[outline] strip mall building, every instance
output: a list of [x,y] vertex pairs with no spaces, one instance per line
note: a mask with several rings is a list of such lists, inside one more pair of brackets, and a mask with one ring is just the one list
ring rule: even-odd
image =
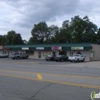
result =
[[63,54],[64,54],[68,56],[72,56],[73,54],[80,53],[85,56],[86,56],[86,57],[85,61],[89,61],[100,60],[100,45],[87,43],[67,43],[63,44],[38,44],[34,45],[36,44],[30,45],[8,45],[4,46],[4,51],[5,51],[9,54],[13,52],[23,51],[31,55],[29,56],[34,59],[45,59],[45,56],[52,53],[54,51],[55,51],[57,55],[60,50]]

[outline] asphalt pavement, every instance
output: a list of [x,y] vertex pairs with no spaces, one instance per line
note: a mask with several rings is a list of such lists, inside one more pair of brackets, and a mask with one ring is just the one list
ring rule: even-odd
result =
[[100,90],[100,61],[90,62],[81,62],[77,63],[65,62],[60,62],[50,61],[48,62],[44,60],[27,59],[13,60],[9,58],[0,59],[0,100],[91,100],[90,95],[92,91],[94,91],[99,94]]

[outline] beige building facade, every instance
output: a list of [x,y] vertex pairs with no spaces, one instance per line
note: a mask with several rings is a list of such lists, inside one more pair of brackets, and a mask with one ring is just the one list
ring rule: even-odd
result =
[[95,44],[91,44],[92,46],[92,50],[90,52],[90,59],[91,61],[100,60],[100,45]]
[[3,45],[0,45],[0,53],[4,52],[3,51]]
[[9,45],[4,47],[4,49],[8,51],[10,53],[13,51],[17,52],[19,51],[23,51],[29,54],[30,56],[30,58],[35,59],[45,59],[46,55],[51,54],[52,54],[52,51],[55,51],[57,55],[58,53],[59,55],[59,51],[62,51],[65,55],[69,56],[73,56],[73,54],[77,54],[78,52],[84,56],[86,57],[85,61],[91,61],[100,60],[100,54],[99,56],[100,50],[100,45],[87,43],[71,43],[67,44],[67,43],[65,44],[44,44],[38,45],[40,44],[34,45],[15,45],[9,46]]
[[[30,55],[30,58],[37,59],[45,59],[46,55],[43,54],[46,52],[48,51],[37,51],[34,51],[34,55]],[[91,51],[80,51],[83,56],[84,54],[85,58],[86,56],[85,61],[91,61],[95,60],[94,57],[91,57]],[[71,53],[76,54],[77,54],[77,51],[66,51],[66,55],[68,56],[72,56]],[[48,50],[49,53],[47,54],[51,54],[52,52],[53,51],[49,51]],[[57,54],[58,54],[58,53],[57,52]],[[98,59],[98,58],[97,57],[97,59]]]

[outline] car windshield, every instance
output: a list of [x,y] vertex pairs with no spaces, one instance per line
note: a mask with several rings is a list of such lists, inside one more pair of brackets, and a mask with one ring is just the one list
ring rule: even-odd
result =
[[57,57],[61,57],[63,55],[57,55]]
[[48,57],[52,57],[54,55],[47,55]]
[[20,53],[12,53],[12,55],[16,55]]
[[80,56],[78,55],[73,55],[76,56]]

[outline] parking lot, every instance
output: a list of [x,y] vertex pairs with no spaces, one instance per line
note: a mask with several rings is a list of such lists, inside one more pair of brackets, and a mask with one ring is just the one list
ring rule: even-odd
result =
[[31,58],[27,59],[19,59],[5,58],[0,58],[0,60],[4,61],[8,61],[9,63],[9,61],[13,62],[11,61],[16,62],[24,62],[30,64],[28,63],[33,64],[31,63],[36,64],[34,63],[39,64],[49,64],[56,65],[63,64],[61,65],[65,64],[69,64],[73,62],[67,61],[61,62],[60,60],[59,62],[53,61],[47,61],[44,59],[35,59]]
[[61,66],[72,67],[80,67],[93,68],[100,68],[99,64],[100,66],[100,61],[94,61],[86,62],[88,61],[82,62],[77,62],[63,61],[65,62],[58,61],[60,62],[52,61],[47,61],[44,59],[35,59],[31,58],[27,59],[19,59],[5,58],[0,58],[0,61],[7,62],[13,62],[24,63],[32,65],[30,64],[36,64],[41,65],[39,64],[44,65],[42,64],[49,66],[53,65],[54,66],[59,66],[63,65]]
[[0,85],[0,99],[3,100],[47,100],[65,100],[70,98],[70,100],[91,100],[90,97],[91,92],[94,91],[98,93],[100,89],[100,61],[88,62],[68,62],[70,61],[64,62],[49,61],[34,59],[31,58],[27,59],[16,59],[14,60],[10,58],[0,58],[0,80],[1,78]]

